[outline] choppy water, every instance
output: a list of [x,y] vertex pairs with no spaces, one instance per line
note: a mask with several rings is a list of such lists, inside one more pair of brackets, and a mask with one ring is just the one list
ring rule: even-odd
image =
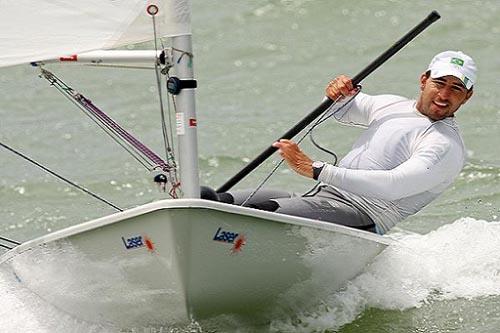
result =
[[[473,98],[457,115],[468,150],[468,163],[454,185],[429,207],[400,224],[391,235],[399,241],[380,256],[373,265],[341,291],[325,295],[323,304],[276,319],[266,327],[256,327],[223,319],[201,324],[205,331],[259,331],[306,332],[329,331],[352,332],[497,332],[500,324],[500,148],[500,98],[498,93],[500,66],[500,3],[496,1],[305,1],[193,1],[193,22],[195,49],[195,69],[199,83],[197,95],[202,182],[213,187],[220,185],[305,114],[317,106],[329,79],[341,73],[354,75],[433,9],[441,12],[441,19],[363,82],[365,93],[395,93],[411,97],[418,94],[417,79],[435,53],[448,49],[461,49],[475,58],[479,68],[479,78]],[[145,172],[60,95],[37,76],[36,70],[28,66],[0,69],[0,136],[1,140],[97,192],[121,207],[130,207],[162,197]],[[0,209],[0,234],[22,241],[114,211],[101,204],[45,174],[6,151],[1,150]],[[161,151],[161,135],[153,72],[70,67],[53,67],[63,79],[77,88],[157,151]],[[0,274],[0,331],[65,332],[105,332],[113,329],[76,322],[10,282]],[[346,153],[360,130],[329,123],[317,131],[318,140],[341,155]],[[304,191],[310,184],[281,168],[269,185]],[[271,160],[241,183],[239,187],[248,187],[259,182],[272,168]],[[318,159],[328,159],[305,141],[303,148]]]

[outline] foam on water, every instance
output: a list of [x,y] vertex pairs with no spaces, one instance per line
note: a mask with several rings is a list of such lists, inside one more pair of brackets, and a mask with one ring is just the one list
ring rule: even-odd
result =
[[[23,252],[4,262],[0,267],[0,291],[5,296],[0,300],[1,308],[0,331],[6,331],[51,332],[138,332],[151,333],[156,332],[161,328],[163,332],[185,332],[180,328],[172,326],[162,328],[157,325],[147,327],[133,318],[140,318],[146,322],[168,322],[168,317],[177,309],[166,309],[158,306],[150,297],[163,293],[168,294],[171,299],[175,298],[175,293],[167,289],[152,289],[126,279],[123,272],[124,263],[120,257],[113,257],[102,260],[90,260],[69,243],[61,242],[55,244],[45,245]],[[147,255],[126,262],[141,270],[144,264],[149,265],[154,258]],[[123,310],[127,310],[128,316],[123,316]],[[115,319],[114,314],[120,317]]]
[[320,304],[288,318],[277,320],[272,323],[272,330],[281,331],[309,331],[313,332],[338,328],[352,321],[367,308],[373,307],[391,310],[403,310],[415,307],[431,302],[460,298],[471,299],[477,297],[492,295],[500,295],[500,223],[466,218],[462,218],[425,235],[397,233],[391,235],[395,240],[394,244],[387,248],[361,275],[349,282],[343,290],[326,294]]
[[[67,332],[84,333],[109,333],[113,332],[128,333],[155,333],[159,332],[168,333],[198,333],[203,331],[195,321],[184,326],[176,327],[143,327],[127,329],[121,329],[108,324],[96,324],[78,320],[64,312],[64,309],[59,309],[54,307],[26,288],[20,288],[18,282],[11,278],[12,273],[2,269],[0,272],[0,291],[2,295],[0,299],[0,332],[7,332],[65,333]],[[53,288],[59,288],[55,284]]]
[[2,269],[0,272],[0,291],[2,295],[0,302],[0,324],[2,332],[38,332],[42,333],[57,332],[106,332],[110,331],[106,327],[98,325],[80,322],[61,311],[51,306],[29,290],[19,287],[18,282],[10,278],[11,274]]

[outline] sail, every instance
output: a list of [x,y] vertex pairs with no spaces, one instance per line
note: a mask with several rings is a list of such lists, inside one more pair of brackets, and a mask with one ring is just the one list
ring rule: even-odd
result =
[[155,18],[158,36],[163,37],[176,36],[190,34],[190,4],[188,0],[56,0],[0,0],[0,67],[2,67],[60,57],[93,50],[109,49],[153,39],[153,20],[146,10],[149,5],[154,4],[158,6],[159,11]]

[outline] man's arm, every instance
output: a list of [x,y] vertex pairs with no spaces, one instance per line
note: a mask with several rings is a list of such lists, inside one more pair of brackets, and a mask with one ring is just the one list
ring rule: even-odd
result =
[[[279,148],[279,152],[282,157],[288,164],[290,168],[299,174],[306,177],[313,178],[313,170],[312,165],[313,161],[304,153],[302,151],[295,142],[287,139],[282,139],[274,143],[273,142],[273,147]],[[336,100],[341,97],[353,96],[356,92],[353,86],[350,78],[344,75],[340,75],[329,83],[325,91],[326,95],[332,100]]]
[[[281,139],[272,145],[279,149],[279,153],[288,164],[291,169],[303,176],[313,178],[312,159],[302,152],[298,145],[291,140]],[[361,94],[356,97],[361,101],[355,103],[356,107],[346,106],[349,108],[341,117],[334,116],[339,121],[364,125],[368,125],[370,120],[369,114],[373,108],[373,97]],[[345,75],[341,75],[329,83],[325,91],[326,95],[332,100],[336,100],[341,97],[353,96],[357,91],[353,87],[351,79]],[[347,117],[345,113],[349,114]]]
[[313,161],[304,153],[302,151],[296,143],[290,140],[282,139],[277,142],[273,143],[273,147],[278,148],[281,156],[288,164],[290,168],[296,172],[301,175],[309,178],[313,178],[313,172],[312,165]]
[[[337,100],[340,96],[339,104],[336,105],[337,110],[333,115],[336,120],[342,123],[346,124],[366,127],[370,124],[372,116],[372,112],[375,108],[375,99],[371,96],[361,93],[358,94],[354,100],[350,101],[350,97],[354,96],[357,92],[357,89],[352,86],[352,82],[350,78],[344,75],[341,75],[330,82],[325,91],[326,96],[333,100]],[[341,105],[348,102],[349,100],[349,105]]]
[[341,75],[329,82],[325,90],[326,96],[335,101],[338,98],[342,96],[345,97],[349,96],[353,96],[356,92],[355,88],[353,86],[351,78],[344,75]]
[[453,149],[450,145],[437,146],[417,152],[408,160],[391,170],[363,170],[342,168],[326,164],[319,176],[319,180],[326,183],[361,196],[368,196],[391,201],[400,199],[428,191],[440,185],[446,186],[450,184],[460,171],[463,164],[462,156],[457,149]]

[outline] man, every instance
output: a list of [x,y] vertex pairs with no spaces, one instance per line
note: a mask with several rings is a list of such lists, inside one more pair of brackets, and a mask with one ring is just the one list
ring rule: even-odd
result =
[[[415,213],[432,201],[452,183],[463,167],[465,160],[465,148],[453,115],[473,95],[473,86],[476,81],[476,66],[470,57],[459,51],[447,51],[434,56],[427,71],[420,76],[420,94],[417,101],[394,95],[371,96],[360,93],[335,116],[338,121],[367,127],[365,131],[355,143],[351,151],[340,161],[339,166],[313,160],[300,150],[297,144],[289,140],[281,140],[273,144],[292,170],[303,176],[323,182],[317,192],[309,196],[280,198],[281,195],[270,195],[264,201],[261,195],[258,202],[253,202],[251,206],[280,213],[319,219],[384,234],[398,222]],[[356,94],[350,78],[339,76],[326,87],[326,94],[331,100]],[[239,195],[233,195],[238,202]]]

